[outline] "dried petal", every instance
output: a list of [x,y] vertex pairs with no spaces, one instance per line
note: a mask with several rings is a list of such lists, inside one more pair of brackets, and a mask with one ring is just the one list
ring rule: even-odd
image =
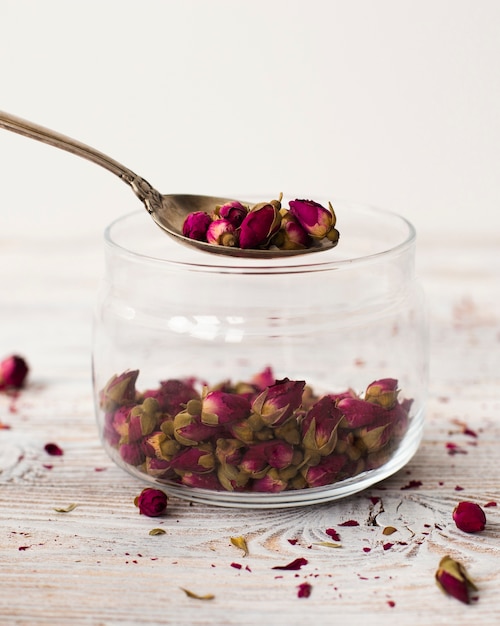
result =
[[212,221],[211,217],[208,213],[201,211],[196,211],[189,214],[186,218],[183,224],[182,234],[188,238],[200,241],[206,241],[206,237],[207,231]]
[[183,590],[187,596],[194,599],[203,600],[211,600],[215,598],[215,595],[211,594],[200,595],[189,590],[181,587],[181,590]]
[[13,355],[6,358],[0,362],[0,390],[8,388],[19,389],[23,387],[26,378],[29,371],[29,367],[23,357],[17,355]]
[[395,527],[391,526],[387,526],[383,529],[382,533],[387,536],[392,535],[393,533],[397,532],[397,529]]
[[248,556],[249,552],[247,543],[246,539],[242,536],[237,536],[239,537],[230,537],[230,540],[233,546],[242,550],[244,554],[242,555],[244,556]]
[[476,503],[466,501],[462,501],[457,504],[452,514],[453,519],[457,527],[461,530],[468,533],[474,533],[484,530],[486,522],[486,516],[482,508]]
[[477,588],[469,577],[465,568],[462,564],[447,555],[441,559],[438,569],[435,574],[435,578],[438,585],[444,592],[454,597],[464,603],[469,604],[470,600],[469,594],[470,590],[477,590]]
[[62,456],[64,453],[62,449],[55,443],[48,443],[46,444],[45,444],[44,448],[47,453],[52,456]]
[[148,534],[152,536],[156,536],[166,534],[166,532],[164,529],[160,528],[154,528],[150,530]]
[[55,511],[59,513],[67,513],[73,511],[79,505],[76,503],[72,503],[67,506],[68,507],[54,508],[54,512]]
[[139,509],[140,514],[143,514],[149,517],[156,517],[164,514],[167,507],[167,495],[162,490],[150,488],[146,488],[134,499],[134,503]]
[[298,589],[297,596],[300,598],[306,598],[310,597],[312,590],[312,586],[309,582],[304,582],[299,585],[298,584]]
[[275,566],[271,569],[280,570],[297,570],[301,569],[301,567],[306,565],[308,564],[308,560],[302,557],[300,557],[291,562],[286,565],[282,566]]

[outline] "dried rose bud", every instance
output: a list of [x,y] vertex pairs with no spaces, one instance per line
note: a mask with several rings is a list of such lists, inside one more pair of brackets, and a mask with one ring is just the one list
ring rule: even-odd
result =
[[100,404],[102,409],[106,411],[112,410],[118,406],[134,402],[136,395],[135,383],[139,374],[139,370],[127,371],[118,376],[114,376],[110,379],[101,392],[100,397]]
[[175,379],[171,379],[161,382],[159,390],[149,390],[144,393],[144,397],[153,397],[158,400],[161,411],[168,413],[172,417],[179,413],[190,400],[199,398],[199,394],[194,388],[192,379],[181,380]]
[[252,491],[258,492],[277,493],[284,491],[288,485],[289,482],[280,477],[278,470],[271,468],[264,476],[253,481],[252,486]]
[[239,246],[245,249],[258,248],[259,246],[266,245],[267,241],[278,231],[281,221],[281,216],[278,209],[271,203],[263,203],[253,207],[251,211],[246,215],[240,226],[240,235]]
[[173,435],[180,444],[187,446],[197,445],[204,440],[209,438],[217,433],[217,429],[212,426],[201,423],[201,415],[191,415],[188,411],[184,411],[177,414],[173,421]]
[[241,461],[243,453],[242,449],[245,444],[237,439],[227,438],[219,438],[216,442],[215,455],[219,462],[223,464],[238,465]]
[[130,413],[132,409],[130,406],[121,406],[112,413],[113,416],[112,423],[113,428],[120,437],[120,441],[124,442],[128,442],[129,430],[129,425]]
[[447,555],[441,559],[438,569],[435,575],[436,581],[441,590],[464,603],[469,604],[470,602],[469,591],[473,590],[477,591],[477,588],[469,577],[465,568],[462,564]]
[[336,221],[335,215],[331,206],[328,210],[315,201],[309,200],[300,200],[289,201],[290,212],[297,220],[310,236],[317,239],[321,239],[327,236],[330,231],[334,228]]
[[245,452],[239,466],[240,469],[253,475],[257,474],[268,467],[279,469],[287,468],[292,462],[294,454],[294,447],[284,441],[275,440],[261,442],[253,445]]
[[381,449],[391,440],[393,432],[393,423],[391,422],[380,423],[380,420],[377,421],[359,429],[357,432],[356,446],[360,448],[363,453],[370,453],[375,452]]
[[220,218],[228,220],[235,228],[239,228],[249,209],[238,201],[232,201],[227,203],[216,208],[215,213]]
[[200,241],[206,241],[207,232],[212,220],[211,216],[207,213],[202,211],[196,211],[189,214],[186,218],[183,224],[182,233],[185,237]]
[[341,411],[335,406],[335,402],[329,396],[324,396],[310,409],[301,424],[302,436],[302,444],[305,449],[317,452],[322,456],[330,455],[334,449],[337,442],[337,430],[340,422],[343,416]]
[[479,532],[484,530],[486,522],[486,516],[482,508],[476,503],[465,501],[461,501],[456,506],[452,514],[453,519],[457,527],[464,532],[471,533]]
[[379,405],[386,409],[392,409],[396,403],[398,392],[398,382],[396,379],[386,378],[371,383],[367,388],[365,394],[365,400]]
[[189,472],[184,472],[181,478],[181,483],[190,487],[220,491],[224,489],[223,488],[215,473],[211,472],[205,474],[201,474]]
[[301,471],[303,477],[306,481],[309,487],[315,487],[327,485],[335,482],[340,471],[345,464],[346,460],[344,456],[340,455],[330,455],[323,458],[318,465],[312,466],[304,466]]
[[251,406],[250,402],[245,396],[228,393],[221,391],[211,391],[202,399],[201,416],[202,423],[213,426],[219,425],[225,425],[240,421],[246,418],[250,413]]
[[119,450],[120,455],[124,462],[130,465],[137,466],[141,465],[145,459],[145,455],[140,445],[137,443],[127,444],[129,443],[124,443],[120,445]]
[[143,437],[152,433],[159,423],[160,414],[158,401],[151,397],[145,399],[141,405],[137,405],[130,410],[129,424],[128,443],[138,441]]
[[170,438],[163,431],[159,431],[153,433],[146,437],[142,443],[142,447],[146,455],[150,457],[154,457],[160,460],[170,461],[175,454],[182,448],[180,443]]
[[337,406],[343,414],[344,417],[342,425],[351,428],[358,428],[370,424],[383,414],[383,409],[378,405],[356,398],[347,397],[337,401]]
[[215,459],[212,446],[208,443],[193,447],[185,448],[175,455],[171,461],[171,466],[180,476],[184,472],[203,473],[207,473],[213,470],[215,466]]
[[287,378],[277,382],[263,391],[254,401],[252,405],[252,411],[261,418],[266,425],[274,427],[283,425],[301,405],[302,395],[305,385],[305,381],[291,381]]
[[140,514],[150,517],[156,517],[164,514],[166,510],[168,501],[167,496],[163,491],[151,488],[146,488],[134,499],[134,503],[139,509]]
[[147,457],[145,460],[145,465],[144,469],[147,474],[156,478],[167,479],[175,478],[175,474],[170,466],[170,462],[164,459]]
[[274,385],[276,381],[272,368],[268,366],[261,372],[253,376],[250,382],[257,387],[261,392],[267,387]]
[[29,371],[29,368],[26,362],[21,356],[14,355],[6,358],[0,362],[0,390],[8,388],[19,389],[23,386],[27,375]]
[[312,246],[312,239],[295,217],[289,212],[282,216],[281,226],[280,229],[273,239],[272,243],[282,250],[298,250],[308,248]]
[[228,491],[242,491],[248,483],[250,478],[249,474],[229,464],[221,464],[217,469],[217,477],[224,489]]
[[229,220],[223,219],[213,220],[209,227],[206,234],[207,242],[214,245],[219,245],[229,247],[236,247],[238,240],[235,227],[231,223]]

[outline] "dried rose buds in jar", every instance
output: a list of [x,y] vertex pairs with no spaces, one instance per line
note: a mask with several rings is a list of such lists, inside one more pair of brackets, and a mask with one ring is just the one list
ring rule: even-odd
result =
[[211,213],[199,211],[189,214],[183,224],[182,233],[186,237],[213,245],[236,247],[243,249],[261,249],[304,250],[309,248],[318,247],[320,241],[328,239],[331,245],[339,240],[339,232],[335,229],[336,217],[332,205],[327,208],[312,200],[293,200],[289,202],[289,208],[282,207],[282,193],[279,198],[268,202],[261,202],[252,206],[243,204],[238,201],[230,201],[222,205],[217,205]]
[[461,530],[468,533],[474,533],[484,530],[486,522],[486,516],[482,508],[476,503],[466,501],[462,501],[457,504],[452,514],[453,519],[457,527]]
[[6,358],[0,362],[0,390],[11,388],[12,389],[19,389],[23,386],[29,370],[29,368],[24,358],[17,355],[13,355]]
[[180,484],[201,489],[277,493],[284,491],[320,487],[353,477],[361,472],[379,467],[391,458],[405,434],[410,422],[411,399],[399,401],[396,379],[382,379],[370,384],[362,396],[350,389],[342,393],[318,395],[304,380],[276,379],[270,367],[248,379],[234,383],[227,380],[211,387],[193,379],[162,381],[158,389],[149,389],[142,393],[135,388],[139,370],[132,370],[111,378],[100,394],[101,408],[104,414],[103,438],[121,462],[159,482]]

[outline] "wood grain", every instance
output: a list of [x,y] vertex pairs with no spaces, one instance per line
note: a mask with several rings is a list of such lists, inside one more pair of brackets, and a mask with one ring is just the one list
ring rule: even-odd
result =
[[[339,502],[296,509],[257,511],[212,507],[170,498],[168,516],[155,519],[140,516],[132,501],[144,485],[114,466],[99,444],[93,411],[90,374],[90,319],[101,262],[100,242],[87,237],[64,240],[55,236],[25,237],[16,241],[0,241],[0,352],[23,352],[32,368],[29,384],[18,396],[0,395],[0,624],[58,625],[171,624],[361,624],[495,624],[500,623],[500,476],[498,448],[500,437],[500,239],[489,232],[480,240],[438,238],[430,234],[419,242],[419,268],[430,303],[432,359],[428,409],[424,441],[411,463],[396,475],[365,492]],[[433,578],[440,558],[447,553],[464,563],[479,588],[477,601],[467,607],[439,592]],[[469,536],[456,528],[450,515],[458,500],[472,500],[482,505],[497,501],[499,506],[486,508],[488,523],[485,532]],[[309,563],[297,571],[273,570],[303,556]],[[322,546],[331,527],[340,533],[340,548]],[[51,458],[43,448],[51,440],[62,447],[65,455]],[[246,558],[229,538],[244,535],[250,548]],[[306,580],[313,586],[310,598],[297,598],[297,586]],[[199,594],[215,594],[213,601],[188,598],[181,587]],[[79,505],[67,514],[54,511],[73,503]],[[164,535],[149,536],[153,527],[164,528]],[[398,529],[390,536],[382,534],[387,525]],[[359,526],[340,526],[347,520],[357,520]]]

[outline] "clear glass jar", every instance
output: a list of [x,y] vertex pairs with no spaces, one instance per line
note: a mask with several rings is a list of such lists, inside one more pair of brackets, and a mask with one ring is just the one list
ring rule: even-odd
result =
[[423,296],[414,274],[415,230],[403,217],[369,207],[335,204],[340,240],[336,248],[315,254],[262,261],[214,255],[183,246],[166,236],[140,211],[116,220],[105,230],[105,271],[95,316],[93,346],[93,375],[98,426],[103,443],[113,461],[128,471],[176,496],[210,504],[239,507],[284,507],[319,503],[347,496],[386,478],[404,466],[416,452],[422,435],[428,371],[427,323]]

